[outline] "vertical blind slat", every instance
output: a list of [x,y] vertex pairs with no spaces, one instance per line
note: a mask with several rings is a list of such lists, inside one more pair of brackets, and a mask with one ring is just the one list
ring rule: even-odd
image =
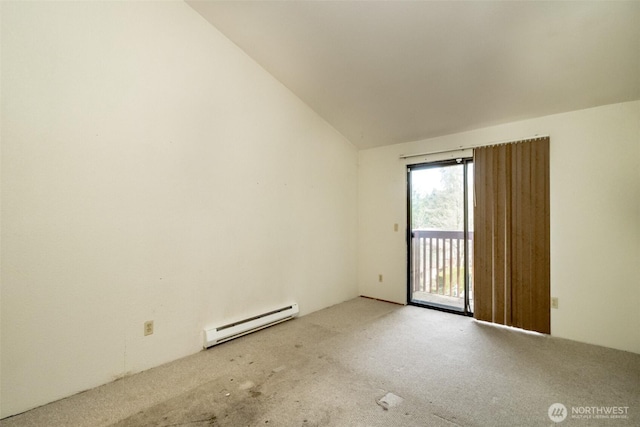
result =
[[550,334],[549,181],[549,137],[517,143],[478,148],[474,151],[475,189],[476,201],[474,210],[475,226],[473,243],[475,284],[474,294],[475,318]]

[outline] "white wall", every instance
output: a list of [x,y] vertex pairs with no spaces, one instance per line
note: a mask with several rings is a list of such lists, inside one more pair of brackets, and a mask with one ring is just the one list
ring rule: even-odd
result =
[[[304,314],[357,296],[357,153],[353,146],[183,2],[2,2],[2,136],[1,417],[7,416],[201,350],[203,327],[297,300]],[[155,320],[155,335],[143,337],[143,322]]]
[[[431,151],[526,138],[538,134],[550,134],[551,224],[551,295],[559,298],[559,309],[551,311],[551,332],[556,336],[640,353],[640,209],[640,101],[636,101],[550,116],[421,141],[383,147],[359,152],[359,278],[360,294],[406,304],[406,245],[403,230],[406,226],[406,168],[399,155]],[[393,223],[400,223],[400,232],[393,232]],[[384,282],[378,282],[378,274],[383,274]]]

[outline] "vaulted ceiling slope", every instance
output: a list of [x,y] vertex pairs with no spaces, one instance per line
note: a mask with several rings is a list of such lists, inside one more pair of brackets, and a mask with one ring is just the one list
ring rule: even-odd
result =
[[422,139],[513,121],[607,104],[640,99],[640,2],[555,1],[505,2],[501,1],[445,2],[422,1],[186,1],[201,15],[298,96],[360,149]]

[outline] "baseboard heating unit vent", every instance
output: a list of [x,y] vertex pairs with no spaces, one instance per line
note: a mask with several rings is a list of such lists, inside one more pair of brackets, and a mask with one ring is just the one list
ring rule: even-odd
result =
[[221,343],[259,330],[293,318],[299,313],[298,305],[295,303],[290,305],[255,316],[210,329],[204,329],[204,348],[208,348]]

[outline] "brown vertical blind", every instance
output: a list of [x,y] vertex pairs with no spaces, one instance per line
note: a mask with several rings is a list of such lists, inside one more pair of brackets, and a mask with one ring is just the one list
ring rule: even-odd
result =
[[474,315],[477,319],[550,334],[550,257],[549,194],[549,137],[474,149],[475,190],[474,227]]

